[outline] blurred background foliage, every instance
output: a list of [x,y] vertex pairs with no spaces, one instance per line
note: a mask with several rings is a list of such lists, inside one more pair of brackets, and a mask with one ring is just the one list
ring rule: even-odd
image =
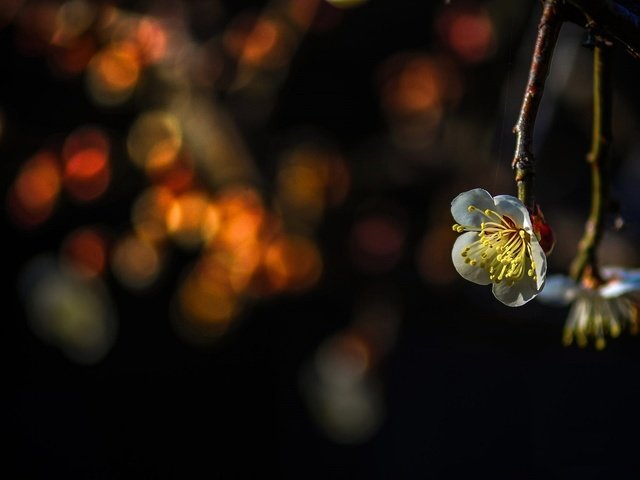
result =
[[[619,440],[639,423],[633,409],[637,403],[638,339],[617,338],[603,353],[560,346],[565,312],[534,303],[512,310],[457,277],[451,263],[450,200],[459,192],[481,185],[492,193],[514,193],[510,163],[514,142],[512,132],[525,84],[540,7],[539,2],[366,0],[174,1],[3,0],[0,4],[0,154],[2,173],[6,313],[2,338],[7,394],[2,402],[10,465],[29,478],[119,478],[133,473],[144,478],[241,478],[273,474],[278,478],[448,478],[467,471],[521,478],[628,472],[639,442]],[[566,272],[588,211],[588,170],[584,165],[591,123],[591,56],[582,29],[567,23],[560,36],[535,133],[538,199],[559,240],[549,262],[550,272]],[[637,267],[640,215],[638,64],[618,51],[615,77],[614,208],[602,249],[603,263]]]

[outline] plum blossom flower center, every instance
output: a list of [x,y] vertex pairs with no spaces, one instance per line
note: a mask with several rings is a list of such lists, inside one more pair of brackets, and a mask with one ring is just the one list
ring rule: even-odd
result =
[[486,270],[492,282],[497,283],[504,281],[510,286],[519,281],[526,275],[536,281],[536,268],[531,245],[531,235],[523,228],[518,227],[512,219],[493,210],[489,209],[482,210],[473,205],[469,205],[467,209],[469,213],[475,212],[479,213],[486,219],[478,226],[454,224],[452,229],[459,233],[468,231],[477,232],[478,239],[464,248],[460,253],[466,263],[472,266]]

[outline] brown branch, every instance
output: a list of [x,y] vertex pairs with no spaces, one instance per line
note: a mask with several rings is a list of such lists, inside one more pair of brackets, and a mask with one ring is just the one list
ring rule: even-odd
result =
[[515,151],[512,166],[515,172],[515,180],[517,185],[518,197],[530,210],[534,211],[535,201],[533,191],[533,180],[535,173],[535,162],[532,150],[533,132],[536,118],[543,92],[557,38],[563,21],[561,14],[558,0],[546,0],[540,21],[528,79],[518,120],[513,130],[517,137]]

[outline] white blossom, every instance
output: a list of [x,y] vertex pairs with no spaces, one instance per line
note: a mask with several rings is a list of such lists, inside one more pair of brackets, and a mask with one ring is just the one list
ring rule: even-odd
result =
[[453,225],[453,230],[461,234],[455,242],[452,251],[453,264],[460,275],[467,280],[482,285],[493,284],[492,291],[496,298],[507,306],[521,306],[536,296],[544,286],[546,271],[546,257],[533,230],[530,214],[522,202],[516,198],[508,195],[500,195],[493,197],[483,189],[478,188],[460,194],[451,203],[451,213],[457,223]]
[[597,286],[578,283],[568,277],[561,275],[551,275],[538,299],[542,302],[553,305],[571,305],[564,329],[563,344],[570,345],[575,340],[579,346],[585,347],[592,338],[597,349],[606,347],[606,337],[618,337],[624,328],[635,334],[638,330],[638,304],[633,295],[640,293],[640,270],[630,270],[614,267],[603,267],[600,271],[605,281]]

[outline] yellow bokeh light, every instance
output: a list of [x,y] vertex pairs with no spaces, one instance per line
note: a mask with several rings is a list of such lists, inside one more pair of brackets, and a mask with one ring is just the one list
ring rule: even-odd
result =
[[88,74],[87,78],[89,92],[97,103],[107,106],[120,104],[129,99],[139,79],[141,67],[139,52],[134,43],[123,41],[109,45],[95,55],[88,66]]
[[53,257],[45,256],[32,259],[22,271],[20,285],[25,304],[28,323],[34,334],[44,341],[60,349],[70,360],[82,364],[95,364],[102,360],[114,344],[117,330],[117,321],[112,300],[105,285],[97,278],[89,278],[78,276],[76,270],[65,268]]
[[204,343],[219,338],[226,330],[241,308],[238,297],[229,286],[224,270],[217,264],[209,259],[205,259],[197,264],[181,283],[178,290],[177,299],[179,314],[176,320],[176,326],[179,333],[187,340],[194,343]]
[[234,291],[240,293],[245,293],[249,287],[255,273],[259,266],[262,252],[262,245],[256,241],[252,243],[245,243],[237,248],[228,250],[219,256],[224,265],[229,284]]
[[384,63],[380,72],[380,87],[383,106],[394,119],[429,119],[434,126],[441,117],[445,107],[459,98],[462,88],[458,72],[452,62],[446,58],[423,54],[407,53],[401,53],[393,56]]
[[318,250],[314,243],[306,238],[298,236],[288,236],[282,235],[266,247],[263,259],[263,267],[270,286],[275,292],[284,290],[293,291],[305,290],[313,286],[319,280],[322,270],[322,260]]
[[277,191],[278,199],[287,216],[300,227],[300,223],[314,226],[328,205],[334,206],[344,201],[350,186],[350,177],[348,169],[342,157],[332,150],[308,145],[301,145],[288,152],[280,162],[277,179]]
[[135,235],[130,234],[120,239],[114,246],[111,257],[111,268],[114,274],[122,284],[134,289],[141,289],[151,286],[159,274],[161,266],[161,260],[160,253],[154,245]]
[[235,21],[225,34],[224,43],[228,51],[237,58],[240,63],[253,67],[272,68],[282,67],[290,56],[293,49],[293,41],[292,34],[283,22],[265,16],[255,17],[244,15]]
[[348,376],[350,378],[364,376],[371,366],[371,351],[370,346],[361,335],[354,331],[346,331],[328,339],[321,347],[316,355],[317,368],[325,378]]
[[229,291],[218,285],[214,285],[206,287],[201,283],[185,285],[180,291],[180,297],[183,313],[187,315],[191,321],[203,324],[223,326],[230,320],[234,313],[235,305],[234,295]]
[[165,170],[173,165],[182,146],[182,131],[178,120],[171,114],[161,111],[152,111],[140,115],[131,128],[128,135],[127,144],[129,154],[135,165],[151,174]]
[[220,228],[216,241],[220,245],[226,248],[234,249],[246,243],[250,244],[255,242],[265,219],[265,211],[260,198],[253,188],[231,187],[220,194],[216,203],[219,209],[221,219]]
[[387,107],[399,113],[405,114],[433,110],[437,111],[441,108],[443,97],[443,85],[439,77],[437,67],[433,61],[425,56],[418,56],[403,59],[402,63],[396,66],[397,70],[384,85],[383,99]]
[[96,16],[95,6],[86,1],[80,0],[69,0],[60,5],[55,18],[55,31],[53,35],[52,43],[61,46],[67,46],[71,45],[85,32],[89,29]]
[[257,22],[253,29],[245,41],[241,56],[242,61],[251,64],[259,64],[275,46],[278,39],[278,31],[277,26],[274,22],[267,20],[262,20]]
[[133,227],[139,237],[153,243],[161,242],[167,238],[167,226],[166,224],[167,214],[174,200],[174,195],[169,189],[162,187],[153,187],[148,189],[139,196],[135,202],[131,213]]
[[317,218],[321,213],[324,207],[324,182],[323,173],[318,164],[311,159],[307,158],[299,158],[280,169],[278,177],[278,185],[281,199],[290,206],[294,206],[299,210],[304,210],[304,214],[313,219]]
[[190,248],[198,246],[204,241],[210,239],[218,231],[219,217],[217,206],[212,203],[206,193],[198,191],[190,191],[174,198],[167,211],[166,220],[167,229],[174,241],[183,247]]
[[25,162],[12,186],[7,199],[7,205],[10,215],[21,225],[29,227],[39,224],[46,220],[52,212],[59,195],[61,187],[61,174],[58,159],[52,154],[48,152],[41,152]]

